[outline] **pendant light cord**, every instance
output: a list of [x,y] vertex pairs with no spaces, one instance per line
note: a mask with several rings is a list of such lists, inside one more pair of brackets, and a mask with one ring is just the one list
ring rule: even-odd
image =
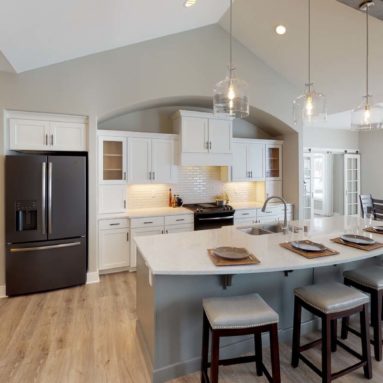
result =
[[231,77],[231,73],[233,68],[232,67],[232,31],[232,0],[230,0],[230,19],[229,23],[230,35],[229,55],[230,74],[230,78]]
[[311,90],[311,0],[308,0],[308,88],[310,92]]
[[369,101],[369,7],[367,4],[366,9],[366,99],[367,104]]

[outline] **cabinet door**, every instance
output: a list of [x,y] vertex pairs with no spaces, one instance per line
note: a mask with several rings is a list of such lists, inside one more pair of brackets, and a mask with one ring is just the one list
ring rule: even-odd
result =
[[49,142],[48,138],[49,130],[49,121],[28,120],[24,119],[10,119],[10,150],[49,150]]
[[192,224],[187,224],[185,225],[172,225],[166,226],[165,231],[166,234],[173,233],[185,232],[189,232],[194,231],[194,225]]
[[164,234],[164,230],[163,227],[156,227],[158,228],[153,228],[145,230],[143,229],[139,230],[133,230],[131,231],[132,239],[131,244],[130,261],[130,265],[131,269],[136,267],[137,259],[137,249],[136,244],[134,239],[138,237],[145,236]]
[[128,138],[128,178],[129,182],[134,183],[146,183],[150,182],[152,177],[151,162],[151,138]]
[[282,145],[266,145],[266,178],[278,180],[282,178]]
[[126,183],[127,176],[126,165],[127,162],[126,157],[126,139],[121,137],[99,137],[99,182],[107,184],[121,184]]
[[127,207],[126,198],[126,185],[99,185],[99,213],[124,213]]
[[99,260],[100,264],[99,266],[100,270],[104,270],[122,267],[128,267],[130,259],[130,250],[129,233],[128,229],[116,229],[112,230],[100,230],[99,243]]
[[208,153],[208,118],[188,117],[182,117],[182,152],[191,153]]
[[214,153],[228,154],[232,153],[232,120],[209,119],[209,152]]
[[232,181],[249,181],[249,173],[247,167],[247,144],[243,143],[233,143],[233,154],[232,177]]
[[253,143],[255,144],[247,144],[247,168],[250,173],[250,177],[254,180],[264,180],[265,176],[265,168],[264,164],[265,158],[264,148],[265,148],[264,144]]
[[265,183],[265,185],[266,191],[265,189],[266,198],[273,196],[282,196],[282,181],[267,180]]
[[152,139],[152,147],[151,145],[152,153],[151,159],[152,167],[151,165],[152,173],[152,181],[159,183],[173,183],[174,163],[174,140],[158,139]]
[[82,123],[60,122],[50,122],[50,133],[49,142],[51,150],[64,151],[86,151],[86,124]]

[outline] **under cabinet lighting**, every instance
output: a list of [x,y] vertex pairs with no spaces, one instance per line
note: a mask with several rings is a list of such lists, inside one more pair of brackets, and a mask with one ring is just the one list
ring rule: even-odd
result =
[[184,5],[184,6],[188,8],[193,6],[196,5],[197,1],[198,0],[185,0]]

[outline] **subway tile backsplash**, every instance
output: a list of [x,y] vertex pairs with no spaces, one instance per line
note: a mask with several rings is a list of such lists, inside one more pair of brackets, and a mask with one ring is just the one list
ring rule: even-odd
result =
[[184,203],[193,203],[214,201],[217,196],[227,192],[230,201],[235,202],[258,201],[262,199],[259,186],[256,182],[223,183],[221,179],[221,167],[199,167],[177,167],[177,184],[168,185],[162,184],[129,185],[127,191],[128,203],[128,207],[132,209],[140,208],[163,207],[168,206],[168,196],[169,188],[172,188],[172,193],[178,194],[183,199]]

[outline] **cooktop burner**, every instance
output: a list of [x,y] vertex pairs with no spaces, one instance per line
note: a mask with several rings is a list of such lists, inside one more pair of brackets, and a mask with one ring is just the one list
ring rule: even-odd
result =
[[208,213],[212,214],[218,212],[234,211],[233,210],[233,209],[230,205],[218,206],[214,203],[199,203],[197,204],[184,204],[183,207],[187,208],[195,212],[196,213]]

